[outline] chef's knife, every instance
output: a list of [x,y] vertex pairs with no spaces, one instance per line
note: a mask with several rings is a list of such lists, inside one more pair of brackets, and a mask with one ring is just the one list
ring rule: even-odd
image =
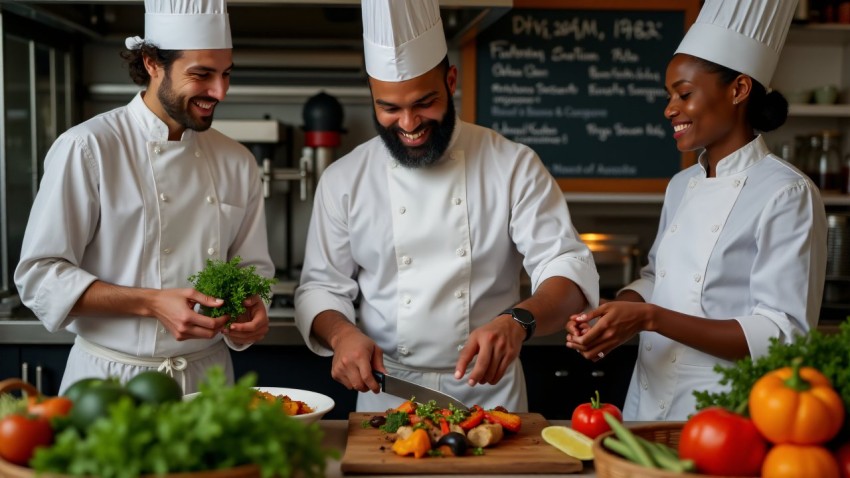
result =
[[433,389],[405,380],[376,371],[372,371],[373,375],[379,383],[383,392],[403,398],[408,399],[413,399],[417,402],[424,403],[434,400],[439,407],[448,408],[449,404],[453,405],[456,409],[468,410],[468,407],[464,405],[461,401],[449,395]]

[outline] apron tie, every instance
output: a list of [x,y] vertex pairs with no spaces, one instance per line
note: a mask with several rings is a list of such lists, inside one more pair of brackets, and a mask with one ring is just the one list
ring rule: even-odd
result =
[[182,356],[175,357],[169,357],[164,359],[157,369],[159,372],[163,372],[174,378],[174,371],[176,370],[181,372],[181,387],[185,392],[186,384],[186,377],[184,372],[188,365],[188,361]]

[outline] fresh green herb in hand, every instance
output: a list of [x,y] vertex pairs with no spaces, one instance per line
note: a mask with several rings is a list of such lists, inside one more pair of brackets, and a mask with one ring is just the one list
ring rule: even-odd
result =
[[242,258],[237,256],[227,262],[219,260],[207,260],[207,264],[204,269],[188,278],[196,290],[206,295],[224,300],[223,305],[217,308],[204,308],[202,313],[214,318],[229,315],[228,325],[247,310],[243,304],[244,300],[254,295],[259,295],[263,301],[269,302],[271,285],[277,281],[272,278],[265,278],[255,273],[255,266],[239,267]]

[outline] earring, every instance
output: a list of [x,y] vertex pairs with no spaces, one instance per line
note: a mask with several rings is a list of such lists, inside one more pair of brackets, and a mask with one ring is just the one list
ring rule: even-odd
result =
[[739,100],[738,99],[734,99],[733,101],[733,105],[737,105],[739,102]]

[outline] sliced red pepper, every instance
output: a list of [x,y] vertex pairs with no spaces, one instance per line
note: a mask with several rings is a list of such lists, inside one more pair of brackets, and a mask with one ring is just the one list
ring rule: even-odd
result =
[[478,405],[473,405],[470,410],[470,415],[466,419],[459,423],[459,425],[463,430],[467,431],[479,425],[483,421],[485,414],[484,410]]
[[439,420],[440,429],[442,434],[444,435],[450,432],[450,427],[448,422],[445,418],[441,417]]
[[497,410],[491,410],[485,413],[485,417],[489,422],[501,424],[504,429],[511,432],[518,432],[521,427],[521,418],[517,415],[510,413]]

